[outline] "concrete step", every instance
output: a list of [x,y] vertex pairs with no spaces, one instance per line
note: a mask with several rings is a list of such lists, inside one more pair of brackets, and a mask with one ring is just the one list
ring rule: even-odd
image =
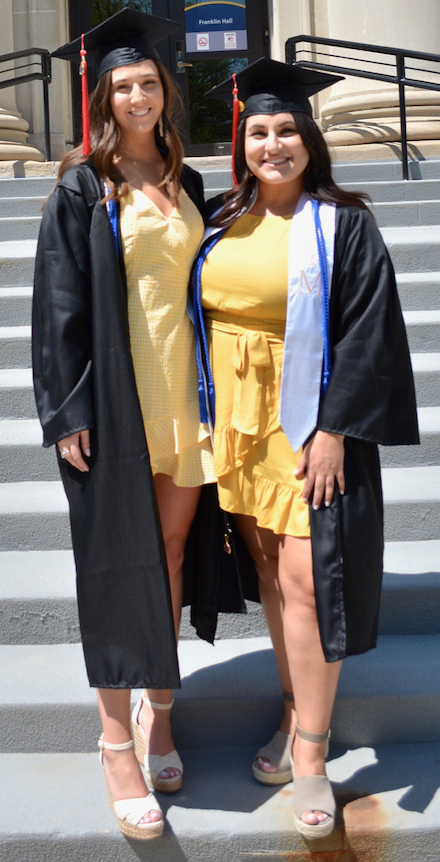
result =
[[433,466],[440,463],[440,407],[418,408],[418,414],[421,442],[421,446],[387,446],[380,449],[382,467],[416,466],[418,465]]
[[[430,309],[429,310],[405,311],[404,315],[406,324],[410,349],[415,352],[426,353],[433,353],[440,350],[440,310]],[[3,369],[26,368],[31,367],[31,326],[6,326],[0,327],[0,361]],[[12,290],[7,288],[4,293]]]
[[13,286],[29,285],[33,283],[34,264],[36,248],[36,240],[17,240],[15,241],[0,242],[0,287]]
[[415,226],[411,227],[382,227],[381,232],[393,262],[396,272],[410,272],[437,271],[440,267],[440,228],[436,226]]
[[373,212],[379,226],[404,226],[440,224],[440,200],[436,200],[418,201],[401,201],[390,203],[375,203],[373,207]]
[[428,539],[436,539],[440,537],[440,466],[419,466],[404,468],[386,468],[382,470],[382,476],[385,505],[385,537],[387,541],[416,541]]
[[[334,177],[338,183],[369,181],[402,181],[402,172],[401,161],[383,161],[335,163],[332,168]],[[409,166],[410,182],[431,179],[440,179],[440,159],[429,159],[417,161],[410,159]]]
[[[273,734],[279,720],[281,705],[281,691],[269,637],[218,640],[215,647],[201,641],[185,640],[178,645],[183,688],[176,692],[173,716],[174,739],[178,749],[237,748],[260,745]],[[332,723],[332,742],[351,746],[439,741],[440,736],[440,635],[381,636],[377,650],[344,661]],[[81,644],[0,646],[0,738],[2,752],[45,751],[95,751],[99,722],[95,692],[87,685]]]
[[[36,216],[40,216],[47,196],[41,196],[7,197],[0,197],[0,212],[3,218],[11,217],[14,218]],[[0,194],[2,194],[2,187],[0,184]]]
[[428,407],[440,405],[440,353],[413,353],[411,359],[416,388],[417,402],[420,407]]
[[41,213],[40,215],[12,216],[0,218],[0,237],[1,241],[21,240],[37,240],[41,221]]
[[[439,745],[380,746],[355,750],[333,749],[328,769],[338,804],[337,829],[330,838],[306,845],[292,826],[292,784],[280,789],[262,787],[252,777],[249,766],[255,752],[250,748],[240,751],[186,752],[184,790],[171,797],[160,796],[166,823],[163,837],[142,847],[139,843],[125,840],[118,830],[105,796],[103,778],[96,754],[64,754],[4,755],[0,757],[2,794],[5,800],[1,821],[0,848],[7,853],[7,862],[23,862],[32,835],[32,859],[36,862],[132,862],[143,859],[153,862],[217,862],[283,862],[290,857],[300,862],[326,856],[337,862],[350,862],[363,859],[366,846],[371,860],[382,862],[385,848],[387,862],[437,862],[440,808],[436,785],[435,763],[439,756]],[[30,812],[24,825],[19,806]]]
[[[0,644],[48,644],[75,643],[80,640],[77,616],[74,559],[71,551],[12,551],[0,553]],[[423,542],[387,542],[385,549],[385,569],[379,630],[381,634],[440,634],[440,539]],[[233,638],[238,639],[267,635],[266,624],[259,603],[248,602],[248,615],[220,614],[217,632],[217,639]],[[195,633],[189,619],[189,609],[185,607],[181,626],[180,639],[194,639]]]
[[1,418],[17,419],[26,418],[32,419],[36,417],[37,413],[35,404],[31,369],[8,369],[4,370],[0,369],[0,402]]
[[400,201],[417,201],[436,200],[440,199],[440,179],[427,179],[419,181],[405,181],[401,180],[385,181],[372,181],[345,182],[341,183],[346,190],[355,192],[362,191],[369,195],[374,202],[384,202],[388,203]]
[[[0,482],[14,482],[42,480],[55,480],[59,478],[58,466],[53,449],[42,449],[42,431],[38,419],[0,419]],[[440,463],[440,407],[419,408],[418,414],[421,437],[421,446],[381,447],[381,461],[383,466],[389,467],[427,465],[434,465]]]
[[0,327],[23,326],[28,325],[31,319],[32,297],[32,287],[0,287]]
[[248,746],[242,750],[187,751],[183,753],[185,774],[183,791],[171,796],[159,795],[166,822],[164,836],[143,846],[140,842],[127,841],[118,830],[106,798],[102,773],[96,753],[62,754],[0,754],[0,791],[3,802],[0,817],[0,851],[6,862],[22,862],[31,858],[35,862],[191,862],[283,862],[289,859],[305,862],[330,858],[335,862],[373,861],[382,862],[438,862],[440,819],[437,766],[440,755],[439,744],[366,747],[350,750],[333,746],[327,768],[339,807],[336,831],[327,839],[305,843],[292,825],[292,783],[279,789],[264,787],[253,779],[250,767],[255,751]]
[[41,197],[46,198],[55,185],[55,177],[50,177],[42,176],[40,177],[6,178],[0,179],[0,199],[7,198],[12,198]]
[[10,327],[0,327],[0,361],[3,369],[26,368],[31,368],[31,326],[12,326]]
[[[0,550],[63,550],[70,547],[70,537],[67,512],[67,503],[61,483],[56,481],[0,482]],[[385,536],[388,541],[438,539],[440,531],[440,466],[418,466],[407,468],[385,468],[382,472],[385,503]]]
[[396,277],[400,300],[403,308],[408,311],[417,310],[427,310],[429,309],[438,310],[439,306],[440,271],[434,271],[432,272],[420,272],[398,273]]
[[0,550],[24,550],[69,549],[71,544],[67,502],[61,482],[26,482],[0,484]]

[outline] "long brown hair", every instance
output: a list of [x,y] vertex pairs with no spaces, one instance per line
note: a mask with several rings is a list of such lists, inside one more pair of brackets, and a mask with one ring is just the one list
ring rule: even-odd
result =
[[[332,176],[330,154],[323,135],[313,118],[301,111],[293,114],[297,129],[309,154],[309,161],[303,175],[304,191],[313,199],[338,205],[352,205],[368,210],[367,202],[371,200],[368,195],[363,193],[345,191],[336,184]],[[242,120],[238,127],[235,152],[235,170],[239,184],[224,194],[224,204],[211,218],[211,223],[220,226],[230,225],[241,214],[249,210],[256,198],[257,188],[257,180],[249,171],[245,157],[245,136],[246,120]]]
[[[121,139],[120,129],[115,120],[110,106],[111,84],[111,69],[101,76],[89,99],[91,155],[85,157],[82,152],[82,144],[66,154],[61,162],[58,175],[59,182],[66,170],[71,167],[92,159],[100,178],[108,180],[111,191],[109,197],[118,200],[128,193],[128,185],[114,161]],[[155,58],[154,62],[157,68],[164,92],[164,107],[162,115],[163,129],[163,138],[159,134],[158,124],[155,128],[156,145],[164,153],[164,171],[162,183],[174,206],[178,206],[178,197],[181,185],[180,178],[183,162],[183,147],[174,125],[182,110],[182,100],[175,84],[160,60]]]

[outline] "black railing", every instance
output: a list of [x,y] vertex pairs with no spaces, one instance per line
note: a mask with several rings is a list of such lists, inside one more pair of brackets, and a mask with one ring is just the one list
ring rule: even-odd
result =
[[[402,179],[409,179],[407,127],[405,95],[405,87],[412,87],[440,92],[440,55],[360,43],[301,35],[287,39],[285,44],[286,62],[308,68],[313,68],[338,74],[364,78],[396,84],[399,92],[400,131],[402,154]],[[333,49],[345,49],[343,54],[332,51],[320,51],[315,48],[299,48],[300,43],[308,43],[314,46],[326,46]],[[384,55],[383,59],[368,59],[368,53]],[[413,65],[413,61],[423,62],[429,69]],[[356,64],[356,68],[339,63],[346,60]],[[391,71],[379,72],[374,66],[387,67]],[[356,52],[362,56],[347,56],[347,50]],[[311,56],[315,59],[304,59],[303,55]],[[430,76],[437,76],[438,81],[432,80]],[[439,70],[433,68],[433,64],[438,64]],[[360,64],[366,64],[368,68],[362,68]],[[426,80],[427,73],[431,80]],[[392,56],[393,62],[389,61]]]
[[[5,63],[14,63],[7,69],[0,68],[0,90],[23,83],[41,80],[43,85],[43,100],[44,122],[45,148],[45,157],[46,161],[51,161],[50,132],[49,101],[49,93],[48,86],[51,81],[51,59],[49,51],[45,49],[34,48],[30,48],[25,50],[2,55],[0,57],[0,67]],[[19,65],[15,61],[35,56],[39,56],[39,59]],[[14,72],[13,76],[4,80],[2,76],[11,72]],[[39,66],[37,71],[29,71],[35,66]],[[18,74],[23,70],[26,74]]]

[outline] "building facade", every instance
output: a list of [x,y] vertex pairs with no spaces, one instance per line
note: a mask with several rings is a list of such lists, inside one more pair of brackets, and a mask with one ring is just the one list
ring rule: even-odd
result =
[[[263,55],[284,61],[286,38],[301,34],[437,53],[440,45],[440,5],[438,0],[390,0],[386,3],[370,0],[355,5],[351,0],[177,0],[40,0],[2,0],[2,27],[0,31],[0,55],[35,47],[53,50],[127,5],[171,18],[181,23],[181,29],[159,47],[161,56],[177,82],[182,93],[186,110],[182,129],[188,153],[192,155],[214,155],[228,152],[230,111],[227,105],[204,99],[205,91],[237,69]],[[320,119],[329,144],[340,157],[382,158],[398,153],[399,129],[398,91],[395,85],[353,77],[348,77],[314,101],[315,116]],[[44,142],[42,91],[40,81],[0,90],[0,160],[43,160]],[[81,135],[78,111],[79,91],[76,70],[60,60],[53,60],[50,105],[52,158],[57,160]],[[415,154],[440,156],[440,92],[407,88],[408,137]],[[431,80],[440,81],[440,64],[429,64]],[[383,56],[372,57],[376,68],[386,70]],[[0,84],[5,66],[0,63]],[[350,63],[356,69],[356,59]]]

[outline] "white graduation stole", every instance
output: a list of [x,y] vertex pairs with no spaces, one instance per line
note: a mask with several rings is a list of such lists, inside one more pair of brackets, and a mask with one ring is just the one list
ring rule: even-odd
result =
[[[294,451],[298,451],[316,427],[321,386],[323,355],[323,329],[322,284],[314,220],[311,201],[304,193],[300,198],[292,220],[289,240],[288,293],[284,353],[281,386],[280,423]],[[320,204],[319,211],[325,243],[328,269],[328,282],[330,291],[333,271],[336,211],[335,204]]]

